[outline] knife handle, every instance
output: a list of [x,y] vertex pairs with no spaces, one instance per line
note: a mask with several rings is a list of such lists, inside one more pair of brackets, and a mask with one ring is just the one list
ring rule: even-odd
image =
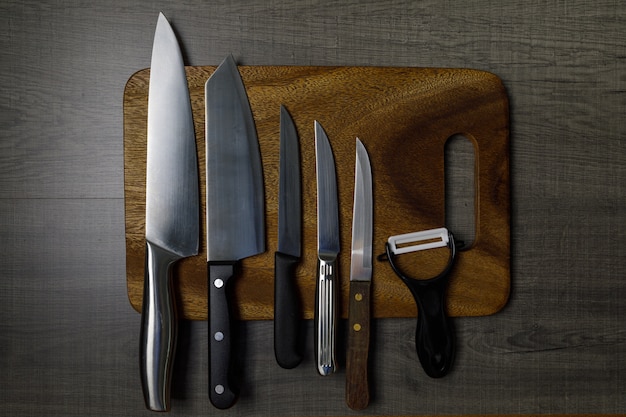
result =
[[445,296],[447,280],[427,283],[427,281],[412,280],[410,287],[418,307],[418,311],[416,335],[416,350],[421,364],[427,375],[433,378],[439,378],[445,376],[449,371],[453,363],[456,349],[454,328],[451,320],[447,315],[445,309]]
[[302,361],[301,314],[301,309],[298,290],[297,291],[295,271],[300,258],[275,251],[274,320],[274,350],[277,363],[287,370],[295,367]]
[[351,409],[360,410],[366,408],[369,403],[368,360],[370,337],[370,281],[350,281],[348,349],[346,367],[346,403]]
[[232,383],[231,367],[233,358],[231,354],[231,349],[233,330],[230,305],[228,301],[229,281],[233,277],[235,262],[208,262],[209,320],[209,395],[211,403],[218,409],[226,409],[230,407],[236,402],[238,395]]
[[318,272],[316,288],[315,323],[316,357],[317,369],[321,376],[326,376],[336,371],[335,347],[336,331],[336,307],[338,276],[338,264],[336,258],[329,260],[318,259]]
[[172,264],[181,257],[146,241],[146,258],[140,339],[140,370],[142,386],[145,403],[147,408],[154,411],[170,411],[170,388],[173,362],[175,354],[177,330],[177,322],[172,284]]

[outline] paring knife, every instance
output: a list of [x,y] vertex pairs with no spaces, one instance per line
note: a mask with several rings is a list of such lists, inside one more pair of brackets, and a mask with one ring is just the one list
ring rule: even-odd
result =
[[200,215],[198,173],[194,127],[186,76],[181,52],[174,33],[164,15],[159,14],[153,46],[148,100],[146,208],[146,263],[140,339],[140,369],[143,392],[147,408],[157,411],[169,411],[170,384],[176,344],[177,322],[172,284],[172,266],[177,260],[198,254]]
[[315,121],[315,136],[317,183],[318,251],[315,314],[315,325],[316,363],[318,372],[324,376],[329,375],[335,371],[337,366],[335,354],[336,334],[336,318],[337,292],[339,288],[338,277],[339,267],[337,259],[340,248],[337,185],[333,154],[327,135],[319,122]]
[[229,303],[227,293],[238,260],[265,252],[264,195],[262,165],[254,121],[244,85],[234,59],[230,56],[224,60],[207,81],[205,87],[206,120],[207,242],[208,262],[209,316],[209,394],[212,405],[223,410],[233,405],[237,398],[237,390],[231,380],[231,352],[232,328]]
[[357,138],[356,147],[355,185],[353,213],[349,310],[349,325],[348,346],[346,370],[346,401],[349,407],[356,410],[364,409],[369,403],[368,362],[370,335],[370,289],[372,273],[373,208],[371,166],[367,152],[361,141]]
[[298,137],[294,122],[285,107],[281,105],[280,112],[280,152],[278,240],[278,249],[275,253],[274,334],[274,349],[277,362],[281,367],[288,369],[296,367],[302,361],[300,302],[296,282],[295,270],[300,259],[301,253],[301,194],[300,163]]

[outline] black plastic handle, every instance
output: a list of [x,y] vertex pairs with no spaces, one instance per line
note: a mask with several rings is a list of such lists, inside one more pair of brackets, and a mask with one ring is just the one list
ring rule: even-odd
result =
[[301,305],[295,279],[295,271],[299,258],[279,252],[275,252],[274,321],[274,350],[277,363],[287,370],[295,367],[302,361],[302,340]]
[[209,395],[211,403],[218,409],[226,409],[234,405],[238,396],[237,390],[232,382],[232,364],[233,358],[231,353],[233,334],[233,328],[231,320],[231,311],[228,296],[229,281],[234,274],[235,262],[210,263],[208,264],[209,322]]
[[452,322],[447,315],[445,309],[445,296],[447,280],[441,280],[432,282],[426,281],[411,280],[409,283],[405,281],[411,290],[418,307],[418,313],[416,333],[416,350],[421,364],[426,374],[433,378],[439,378],[444,376],[449,372],[454,360],[456,347],[455,340],[455,334]]

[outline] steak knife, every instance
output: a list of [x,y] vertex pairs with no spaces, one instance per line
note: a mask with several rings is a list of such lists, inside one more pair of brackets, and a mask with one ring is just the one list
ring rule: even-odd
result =
[[170,407],[170,387],[176,343],[177,321],[172,284],[172,265],[180,259],[198,254],[200,213],[198,175],[195,135],[188,86],[181,52],[174,33],[164,15],[159,14],[153,46],[148,97],[146,205],[146,262],[140,338],[140,369],[142,385],[146,407],[156,411],[168,411]]
[[278,249],[275,253],[274,333],[274,347],[276,362],[282,367],[288,369],[296,367],[302,360],[300,304],[299,295],[296,283],[295,270],[301,256],[301,192],[300,163],[298,137],[294,123],[289,113],[285,107],[281,105],[280,112],[279,208],[278,229]]
[[221,409],[229,408],[235,403],[238,393],[232,380],[231,363],[232,359],[231,350],[232,335],[231,308],[227,294],[239,260],[264,252],[265,247],[264,196],[262,165],[254,121],[244,85],[233,57],[229,56],[219,66],[205,84],[206,124],[206,163],[207,229],[209,319],[209,397],[214,406]]
[[315,121],[316,174],[317,178],[317,200],[318,252],[315,313],[315,323],[316,363],[318,372],[323,376],[331,375],[337,368],[335,353],[336,337],[336,312],[338,284],[338,264],[337,259],[340,248],[337,185],[333,153],[327,135],[319,122]]
[[367,152],[361,141],[357,138],[356,147],[355,184],[353,214],[349,305],[349,327],[346,372],[346,401],[349,407],[356,410],[364,409],[369,403],[368,362],[370,335],[370,289],[372,273],[373,208],[371,166]]

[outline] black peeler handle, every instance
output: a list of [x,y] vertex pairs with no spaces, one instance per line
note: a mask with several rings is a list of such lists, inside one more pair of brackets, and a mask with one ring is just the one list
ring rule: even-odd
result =
[[390,263],[395,272],[409,288],[416,302],[418,309],[418,313],[416,333],[416,351],[421,364],[426,374],[433,378],[439,378],[445,376],[451,368],[454,361],[456,349],[455,334],[452,322],[446,312],[445,297],[449,274],[453,266],[456,253],[454,240],[451,235],[449,241],[450,254],[448,265],[438,276],[427,280],[419,280],[407,277],[394,263],[395,256],[387,243],[387,256]]
[[424,285],[420,285],[420,281],[412,280],[407,283],[418,306],[418,312],[416,334],[416,350],[421,364],[427,375],[433,378],[439,378],[445,376],[452,366],[455,355],[455,335],[451,319],[447,315],[445,309],[445,295],[447,280],[442,280]]

